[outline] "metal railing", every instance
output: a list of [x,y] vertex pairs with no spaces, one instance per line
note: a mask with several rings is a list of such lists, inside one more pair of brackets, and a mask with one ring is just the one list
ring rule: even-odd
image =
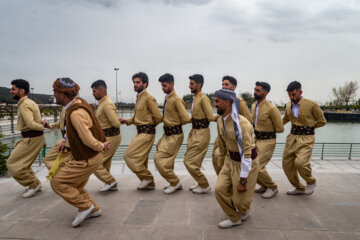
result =
[[[346,160],[360,160],[360,143],[315,143],[312,154],[312,159],[322,159],[333,160],[337,159]],[[123,156],[128,146],[129,145],[120,145],[117,150],[113,158],[114,161],[124,161]],[[273,156],[273,159],[281,159],[285,145],[285,143],[277,143]],[[40,152],[35,163],[42,164],[44,156],[50,151],[51,147],[44,147]],[[187,149],[187,144],[182,144],[176,158],[178,161],[183,159]],[[205,159],[211,159],[212,157],[213,145],[214,144],[210,143],[206,154]],[[156,152],[156,145],[153,145],[151,150],[149,154],[149,159],[152,161]],[[8,149],[10,155],[11,150],[13,150],[10,148]]]

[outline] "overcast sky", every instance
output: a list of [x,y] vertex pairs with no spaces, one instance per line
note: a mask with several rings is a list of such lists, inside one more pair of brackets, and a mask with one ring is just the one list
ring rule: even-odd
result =
[[148,90],[159,102],[163,102],[164,96],[158,81],[159,76],[168,72],[175,76],[175,89],[180,96],[189,93],[188,84],[188,76],[198,72],[205,76],[203,91],[209,93],[221,88],[221,79],[223,75],[231,75],[238,79],[237,93],[252,92],[256,81],[268,81],[272,88],[268,98],[279,104],[287,102],[288,98],[285,90],[288,83],[294,80],[300,81],[303,85],[304,96],[324,103],[331,98],[331,88],[342,85],[347,81],[360,81],[360,1],[352,0],[311,0],[307,1],[273,0],[269,1],[239,0],[100,0],[0,0],[0,86],[10,87],[10,80],[17,78],[23,78],[29,81],[36,93],[52,93],[52,82],[59,77],[70,77],[81,86],[80,95],[92,101],[90,85],[94,80],[103,79],[107,82],[109,95],[115,100],[115,74],[114,67],[118,67],[118,85],[119,101],[135,101],[131,78],[135,72],[144,71],[149,75],[150,81]]

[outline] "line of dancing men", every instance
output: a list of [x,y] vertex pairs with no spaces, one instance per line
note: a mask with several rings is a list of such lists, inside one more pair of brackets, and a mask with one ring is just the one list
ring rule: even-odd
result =
[[[157,144],[154,162],[161,176],[170,184],[164,188],[164,194],[171,194],[183,188],[180,180],[174,171],[174,162],[184,138],[182,125],[192,123],[192,127],[187,140],[187,151],[184,158],[186,168],[197,184],[189,188],[193,193],[202,194],[211,192],[208,180],[201,171],[201,166],[210,142],[209,122],[216,121],[218,134],[213,151],[213,166],[218,176],[215,188],[215,196],[220,206],[229,218],[217,224],[221,229],[238,225],[247,220],[254,193],[262,193],[262,197],[266,199],[274,197],[278,192],[277,186],[272,179],[266,169],[274,151],[276,143],[276,134],[284,131],[284,124],[291,122],[291,131],[287,138],[282,161],[285,174],[294,188],[288,191],[288,195],[312,195],[317,182],[312,173],[310,162],[315,139],[315,128],[324,126],[326,122],[322,111],[316,102],[302,97],[301,83],[295,81],[290,83],[286,90],[291,101],[286,105],[283,119],[278,108],[266,99],[271,87],[267,82],[256,82],[254,90],[255,103],[251,106],[251,115],[244,99],[237,97],[235,93],[237,81],[233,76],[223,76],[221,89],[215,92],[215,105],[218,115],[214,115],[210,100],[202,91],[204,80],[203,75],[195,74],[189,77],[189,88],[194,95],[191,108],[191,118],[186,110],[184,102],[174,91],[174,77],[170,74],[164,74],[159,79],[165,98],[162,114],[154,97],[146,90],[149,83],[148,77],[143,71],[132,76],[134,89],[137,94],[134,117],[128,119],[118,118],[115,105],[107,95],[107,86],[103,80],[96,80],[91,86],[95,99],[99,101],[96,113],[85,100],[79,97],[80,86],[69,78],[59,78],[52,84],[56,103],[63,106],[59,121],[51,124],[41,118],[39,108],[35,102],[27,97],[29,90],[29,83],[22,79],[13,79],[11,93],[18,102],[18,119],[17,128],[21,133],[23,138],[17,142],[7,161],[8,170],[14,179],[25,188],[24,198],[32,197],[41,190],[41,184],[31,167],[44,143],[43,128],[60,129],[63,135],[43,160],[49,170],[60,153],[63,160],[50,183],[52,189],[67,202],[79,210],[71,226],[76,227],[87,218],[100,216],[103,212],[85,189],[91,173],[104,183],[100,191],[117,191],[117,180],[110,174],[111,161],[121,141],[120,124],[135,125],[138,133],[132,140],[124,154],[125,163],[139,178],[138,190],[155,190],[154,178],[148,167],[148,155],[154,143],[156,126],[163,121],[164,133]],[[300,182],[299,175],[306,181],[306,186]],[[260,187],[255,190],[256,182]]]

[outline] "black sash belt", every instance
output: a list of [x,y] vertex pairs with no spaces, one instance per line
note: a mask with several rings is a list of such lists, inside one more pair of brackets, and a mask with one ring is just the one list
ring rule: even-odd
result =
[[120,134],[120,128],[110,127],[112,128],[103,129],[103,131],[106,137],[111,137],[116,136]]
[[298,135],[314,135],[315,133],[315,128],[310,126],[302,126],[292,125],[291,130],[291,134]]
[[274,132],[267,132],[255,131],[255,135],[257,140],[261,140],[276,139],[276,133]]
[[209,121],[206,119],[194,119],[193,117],[192,122],[192,127],[193,129],[197,129],[208,128],[209,126]]
[[36,137],[41,136],[43,135],[43,131],[31,130],[25,132],[21,132],[22,137],[25,138],[32,138]]
[[177,125],[175,126],[165,126],[163,127],[165,135],[168,136],[175,135],[183,133],[182,129],[182,125]]
[[143,133],[150,134],[155,134],[155,127],[156,127],[155,125],[147,124],[145,125],[143,125],[137,126],[137,133],[139,134]]

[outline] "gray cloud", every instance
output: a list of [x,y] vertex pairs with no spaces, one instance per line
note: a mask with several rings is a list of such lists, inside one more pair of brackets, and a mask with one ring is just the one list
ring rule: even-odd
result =
[[303,4],[305,2],[261,1],[259,2],[254,2],[252,8],[255,10],[250,14],[248,6],[240,5],[235,3],[226,5],[219,5],[218,9],[212,13],[212,18],[221,23],[227,25],[237,31],[241,32],[266,34],[268,40],[275,42],[287,42],[291,41],[299,35],[312,32],[331,34],[344,33],[342,32],[360,33],[360,5],[347,2],[338,2],[333,4],[320,1],[313,1],[314,4]]

